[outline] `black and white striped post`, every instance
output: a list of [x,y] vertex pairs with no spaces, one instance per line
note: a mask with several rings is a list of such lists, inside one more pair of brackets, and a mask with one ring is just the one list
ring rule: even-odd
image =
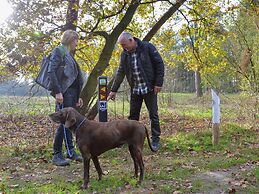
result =
[[99,77],[98,78],[98,108],[99,122],[107,122],[107,77],[105,76],[101,76]]

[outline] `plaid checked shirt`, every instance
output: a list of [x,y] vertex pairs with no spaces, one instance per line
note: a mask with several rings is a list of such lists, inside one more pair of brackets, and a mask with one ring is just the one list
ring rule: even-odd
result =
[[137,63],[137,56],[136,52],[132,52],[134,53],[131,53],[131,58],[133,74],[134,85],[133,90],[133,94],[137,94],[138,95],[142,94],[143,95],[148,93],[148,88],[146,83],[142,75],[141,74],[140,68],[139,67]]

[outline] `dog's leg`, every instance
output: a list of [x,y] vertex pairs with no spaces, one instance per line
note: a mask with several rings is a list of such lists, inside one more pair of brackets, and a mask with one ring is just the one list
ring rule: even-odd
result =
[[98,173],[99,180],[103,179],[102,178],[103,173],[99,163],[98,158],[99,157],[95,156],[93,157],[92,158],[93,162]]
[[135,155],[136,154],[138,164],[140,168],[140,174],[138,182],[138,184],[141,184],[142,180],[143,182],[144,170],[144,164],[142,156],[142,150],[140,148],[136,148],[135,151],[136,151]]
[[138,175],[138,165],[137,161],[136,154],[133,153],[137,152],[133,150],[133,146],[131,145],[129,145],[129,150],[134,163],[135,176],[137,179]]
[[81,189],[86,189],[88,188],[89,178],[89,170],[90,162],[90,158],[86,157],[83,157],[84,165],[84,183],[82,184]]

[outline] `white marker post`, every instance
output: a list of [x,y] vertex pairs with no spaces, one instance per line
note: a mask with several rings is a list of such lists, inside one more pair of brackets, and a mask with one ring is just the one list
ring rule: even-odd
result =
[[214,90],[211,89],[212,97],[212,143],[213,145],[217,145],[219,143],[220,135],[220,103],[220,99],[219,97]]

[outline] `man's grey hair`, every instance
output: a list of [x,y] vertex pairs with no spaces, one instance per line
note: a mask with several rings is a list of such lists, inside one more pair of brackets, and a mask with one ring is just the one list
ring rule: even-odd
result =
[[133,36],[128,32],[124,32],[122,33],[121,34],[118,39],[118,43],[119,42],[123,39],[128,39],[126,40],[133,39]]

